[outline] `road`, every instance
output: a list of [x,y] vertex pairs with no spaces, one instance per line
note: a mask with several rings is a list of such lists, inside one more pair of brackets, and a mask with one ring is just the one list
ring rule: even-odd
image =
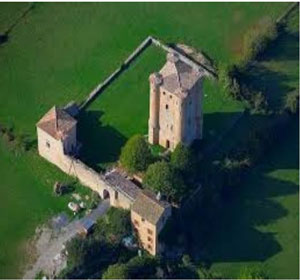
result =
[[75,220],[71,222],[60,231],[54,238],[50,238],[44,242],[42,241],[43,244],[37,250],[38,257],[36,261],[30,269],[26,271],[23,278],[26,279],[34,279],[37,273],[41,271],[52,278],[62,269],[63,269],[66,263],[66,258],[60,258],[59,256],[63,248],[67,241],[71,240],[77,233],[78,228],[78,224],[86,219],[90,219],[95,221],[104,214],[105,214],[108,209],[110,205],[109,200],[103,200],[90,214],[78,220]]

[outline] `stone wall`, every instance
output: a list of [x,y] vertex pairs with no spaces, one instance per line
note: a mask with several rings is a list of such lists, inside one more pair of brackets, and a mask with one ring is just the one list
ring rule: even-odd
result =
[[107,183],[103,174],[97,172],[78,159],[75,159],[74,157],[64,154],[63,142],[55,139],[40,129],[38,127],[38,142],[39,154],[46,159],[61,169],[65,173],[78,179],[83,185],[88,187],[99,194],[102,199],[106,198],[105,194],[109,194],[110,202],[112,206],[128,209],[130,208],[133,201],[131,198],[122,193],[112,186]]

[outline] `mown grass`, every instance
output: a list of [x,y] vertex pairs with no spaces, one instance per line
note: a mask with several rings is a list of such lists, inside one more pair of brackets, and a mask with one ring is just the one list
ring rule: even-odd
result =
[[[63,105],[71,100],[82,101],[93,87],[110,74],[133,49],[149,34],[156,36],[166,42],[182,42],[203,50],[217,62],[228,62],[236,59],[239,55],[242,34],[252,25],[265,16],[276,17],[289,3],[163,3],[36,3],[34,8],[12,31],[9,35],[8,41],[0,46],[0,123],[12,124],[15,128],[16,133],[26,133],[35,138],[35,123],[54,104]],[[0,273],[1,278],[18,277],[18,268],[25,258],[18,258],[18,253],[24,257],[23,244],[34,232],[35,227],[47,217],[64,209],[67,198],[59,200],[52,197],[52,186],[55,180],[66,180],[65,175],[39,157],[34,151],[16,157],[1,141],[0,156],[0,174],[3,179],[0,184],[1,209],[0,220]],[[145,96],[148,92],[147,86],[148,72],[156,69],[163,60],[158,53],[149,52],[135,66],[143,73],[129,72],[99,98],[99,109],[103,110],[104,114],[100,121],[111,129],[111,135],[116,133],[119,137],[107,137],[107,131],[98,138],[93,152],[101,156],[98,151],[115,144],[119,148],[126,138],[137,131],[142,132],[146,129],[148,99],[138,95],[139,89]],[[14,4],[0,3],[0,33],[7,29],[27,6],[23,3]],[[219,97],[218,89],[212,84],[206,86],[211,94],[207,98],[206,107],[215,113],[222,109],[230,112],[232,108],[223,109],[222,102],[215,104],[214,99]],[[108,153],[102,161],[110,161],[116,158],[117,153]],[[99,127],[99,116],[95,116],[95,127]],[[129,82],[136,82],[140,89],[125,81],[127,78]],[[116,98],[113,93],[119,96],[130,96],[127,98]],[[121,90],[121,85],[125,86],[129,92]],[[137,115],[131,115],[136,109]]]

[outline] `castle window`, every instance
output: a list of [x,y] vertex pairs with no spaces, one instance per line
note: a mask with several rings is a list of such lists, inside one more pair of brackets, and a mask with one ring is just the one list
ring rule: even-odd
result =
[[148,242],[152,243],[153,242],[152,238],[148,236],[147,238]]
[[152,235],[153,233],[154,232],[150,229],[147,229],[148,234]]
[[49,141],[46,141],[46,144],[47,148],[50,148],[50,144]]
[[170,95],[170,99],[172,99],[172,95]]
[[169,107],[167,103],[165,107],[167,110]]
[[147,248],[151,251],[152,251],[152,247],[149,243],[147,246]]
[[142,222],[145,222],[145,219],[143,218],[141,218]]
[[118,191],[115,191],[115,199],[118,199]]
[[165,95],[166,94],[163,90],[163,95]]
[[170,128],[171,131],[173,131],[173,125],[171,125]]
[[139,222],[136,220],[134,220],[134,225],[138,227],[139,227]]

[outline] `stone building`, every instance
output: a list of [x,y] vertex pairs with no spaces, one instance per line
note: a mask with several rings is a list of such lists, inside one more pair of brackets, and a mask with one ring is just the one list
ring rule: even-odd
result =
[[157,198],[154,193],[147,190],[142,190],[138,195],[131,208],[131,220],[137,235],[141,247],[148,251],[151,255],[155,255],[161,253],[163,248],[161,244],[158,239],[159,234],[163,228],[167,220],[171,215],[172,212],[170,204]]
[[148,134],[150,144],[158,144],[168,149],[173,150],[179,142],[187,145],[191,144],[193,140],[202,138],[203,115],[202,108],[203,93],[202,87],[205,74],[201,68],[194,67],[184,62],[174,53],[168,53],[167,57],[167,61],[159,73],[155,73],[151,74],[149,79],[150,83],[150,108]]
[[76,149],[77,145],[77,121],[69,114],[65,110],[58,108],[54,106],[43,116],[37,124],[38,150],[39,154],[54,164],[57,164],[61,159],[61,154],[71,154]]

